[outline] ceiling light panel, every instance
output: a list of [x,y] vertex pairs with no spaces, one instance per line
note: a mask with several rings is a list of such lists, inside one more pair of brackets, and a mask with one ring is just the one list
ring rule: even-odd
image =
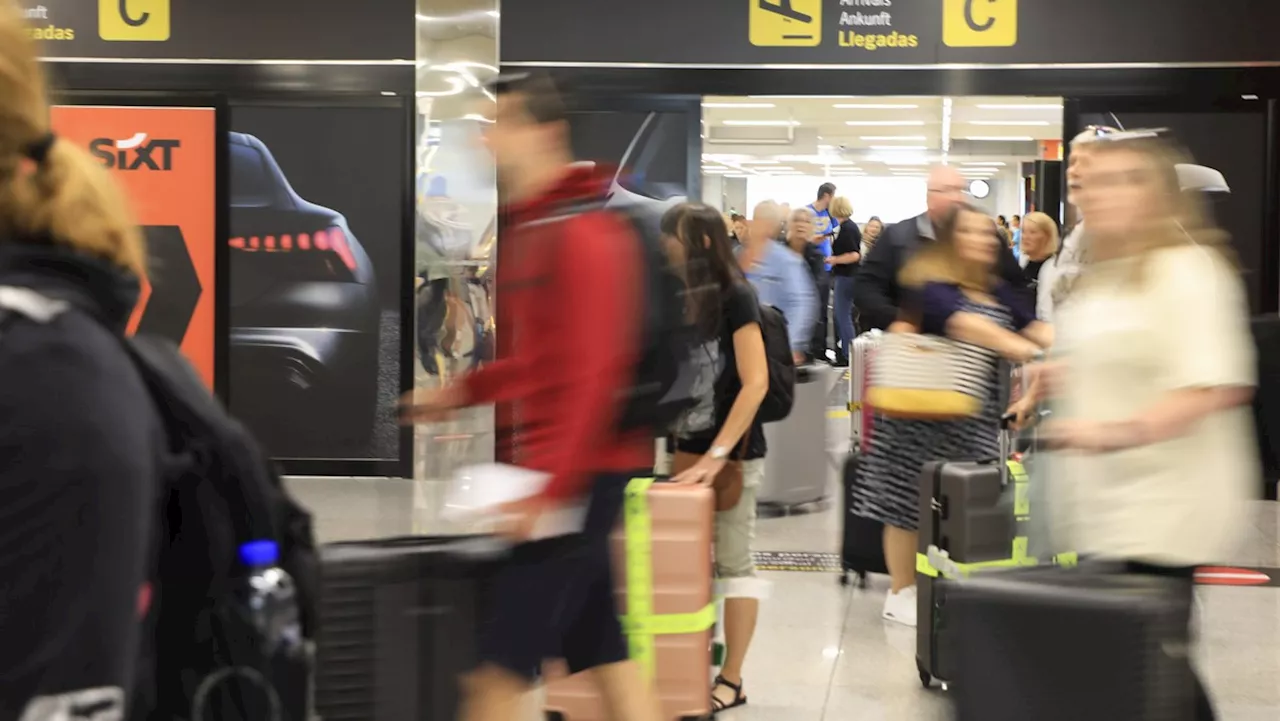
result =
[[704,102],[702,107],[707,108],[740,109],[764,109],[775,108],[776,104],[772,103],[756,102]]
[[914,141],[919,142],[927,140],[927,136],[907,136],[860,136],[860,140],[867,141]]
[[979,166],[998,167],[1002,167],[1006,165],[1006,162],[996,161],[974,161],[970,162],[961,162],[960,165],[965,166]]
[[874,145],[869,146],[871,150],[882,151],[895,151],[899,150],[906,151],[920,151],[927,150],[929,146],[921,145],[907,145],[897,146]]
[[877,121],[855,120],[845,121],[845,125],[853,127],[920,127],[925,125],[925,121],[913,120],[881,120]]
[[987,104],[976,104],[976,108],[988,110],[1062,110],[1062,103],[1001,103]]
[[990,121],[984,120],[970,120],[967,124],[982,126],[1006,126],[1010,127],[1025,126],[1049,126],[1052,124],[1048,121],[1030,120],[1009,120],[1011,121],[1001,120]]
[[725,126],[748,127],[798,127],[801,122],[793,120],[723,120],[718,123]]
[[964,139],[976,141],[997,142],[1022,142],[1033,141],[1036,139],[1031,136],[965,136]]
[[845,104],[841,103],[832,106],[837,109],[860,110],[894,110],[917,109],[921,106],[917,104],[872,103],[868,104]]

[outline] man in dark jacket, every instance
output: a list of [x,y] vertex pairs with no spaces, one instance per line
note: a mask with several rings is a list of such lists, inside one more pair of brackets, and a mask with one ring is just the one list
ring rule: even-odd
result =
[[[900,271],[912,254],[921,246],[936,239],[936,229],[956,206],[966,202],[966,182],[958,171],[948,166],[935,166],[930,172],[927,183],[928,192],[926,213],[900,222],[886,229],[872,249],[862,261],[854,293],[861,329],[885,329],[896,320],[902,300],[902,291],[898,279]],[[1002,244],[998,272],[1002,279],[1026,293],[1026,284],[1018,262],[1007,245]]]

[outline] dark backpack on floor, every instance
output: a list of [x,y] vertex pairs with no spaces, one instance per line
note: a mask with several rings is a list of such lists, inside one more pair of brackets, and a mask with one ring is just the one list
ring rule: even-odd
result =
[[761,423],[771,423],[781,421],[788,417],[794,403],[794,388],[796,380],[796,370],[788,332],[788,324],[782,312],[776,308],[762,304],[760,308],[761,324],[769,375],[769,389],[757,412],[756,420]]

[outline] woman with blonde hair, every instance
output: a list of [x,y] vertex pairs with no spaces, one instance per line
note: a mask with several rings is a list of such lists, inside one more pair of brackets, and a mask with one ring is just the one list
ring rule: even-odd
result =
[[862,234],[857,224],[851,219],[853,208],[848,198],[840,196],[832,199],[829,210],[838,224],[837,234],[832,246],[832,255],[825,260],[831,267],[834,280],[834,298],[833,309],[839,341],[836,362],[837,368],[848,365],[853,340],[857,331],[854,319],[854,306],[853,295],[855,278],[861,259]]
[[[1053,454],[1051,478],[1064,480],[1049,486],[1056,544],[1089,556],[1119,562],[1131,572],[1177,579],[1182,589],[1186,622],[1190,623],[1195,567],[1232,561],[1251,494],[1260,476],[1249,405],[1256,380],[1255,358],[1243,285],[1225,234],[1211,225],[1197,195],[1181,192],[1176,169],[1181,157],[1165,140],[1135,132],[1091,144],[1089,166],[1081,179],[1079,206],[1088,220],[1085,261],[1069,304],[1057,310],[1064,366],[1051,386],[1056,388],[1055,422],[1043,430],[1044,437],[1072,453]],[[1215,717],[1206,692],[1196,682],[1196,720]]]
[[1022,219],[1020,228],[1021,238],[1021,251],[1019,260],[1022,267],[1024,276],[1030,288],[1036,288],[1043,265],[1058,252],[1060,241],[1057,223],[1048,215],[1039,211],[1029,213]]
[[0,0],[0,459],[0,576],[7,591],[0,594],[0,718],[59,718],[77,715],[73,708],[92,708],[96,717],[120,718],[128,706],[138,652],[140,591],[147,570],[160,475],[163,428],[144,385],[121,341],[138,296],[145,255],[142,239],[115,184],[86,151],[51,133],[47,90],[32,39],[13,2]]
[[1030,300],[997,276],[1002,241],[992,220],[977,208],[963,204],[955,207],[939,229],[938,240],[915,254],[902,269],[900,283],[908,291],[902,314],[889,332],[917,332],[943,336],[991,350],[992,362],[987,401],[978,416],[954,421],[932,421],[877,417],[869,451],[862,462],[862,479],[855,489],[853,513],[885,524],[884,553],[893,586],[884,606],[883,618],[910,626],[916,625],[915,559],[917,554],[919,515],[919,474],[926,463],[937,460],[968,460],[994,457],[998,452],[999,419],[1004,410],[998,390],[995,355],[1023,363],[1038,356],[1053,341],[1050,327],[1036,320]]

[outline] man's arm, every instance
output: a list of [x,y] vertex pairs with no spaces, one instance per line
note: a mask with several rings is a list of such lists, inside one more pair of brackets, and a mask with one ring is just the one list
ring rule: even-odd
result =
[[854,301],[859,313],[860,325],[865,329],[885,329],[897,319],[898,307],[893,299],[897,285],[898,262],[896,245],[894,241],[895,227],[888,228],[862,260],[854,289]]
[[785,277],[784,300],[786,307],[782,309],[788,323],[788,329],[792,350],[797,353],[807,352],[813,336],[813,328],[818,316],[818,297],[814,280],[806,268],[803,261],[797,258],[795,262],[788,263]]

